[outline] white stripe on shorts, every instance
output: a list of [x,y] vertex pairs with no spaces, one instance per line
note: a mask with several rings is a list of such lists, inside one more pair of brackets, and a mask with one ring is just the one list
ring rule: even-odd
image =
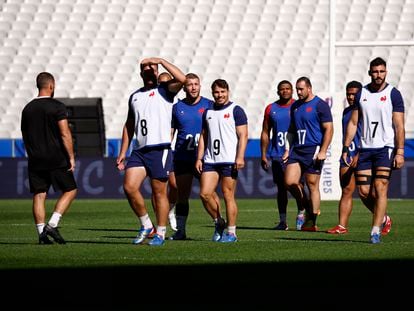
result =
[[315,160],[318,153],[319,153],[320,147],[321,146],[317,146],[314,153],[313,158],[313,160]]
[[169,149],[165,149],[163,150],[162,163],[162,167],[165,169],[167,157],[168,155]]

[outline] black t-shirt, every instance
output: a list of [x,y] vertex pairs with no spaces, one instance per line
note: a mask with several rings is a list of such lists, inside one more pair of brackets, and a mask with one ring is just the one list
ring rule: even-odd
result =
[[28,161],[29,169],[36,170],[46,170],[69,167],[69,158],[62,140],[58,124],[59,120],[67,119],[67,111],[64,104],[50,97],[39,97],[34,99],[26,105],[22,112],[21,125],[21,129],[25,146],[28,156]]

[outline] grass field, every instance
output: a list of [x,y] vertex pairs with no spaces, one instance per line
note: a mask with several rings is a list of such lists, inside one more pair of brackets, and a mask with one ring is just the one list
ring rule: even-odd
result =
[[[239,200],[238,236],[239,242],[232,244],[215,243],[210,241],[214,228],[212,222],[198,200],[192,200],[187,232],[188,241],[167,241],[163,247],[137,246],[131,244],[138,227],[138,222],[125,200],[76,200],[60,224],[60,232],[67,241],[66,245],[39,245],[31,213],[31,200],[0,200],[0,272],[4,281],[21,288],[21,283],[14,283],[15,278],[24,280],[27,288],[40,277],[50,277],[54,279],[64,279],[66,285],[75,282],[79,299],[84,297],[88,291],[105,298],[102,302],[112,303],[116,297],[135,293],[133,288],[125,284],[138,284],[143,278],[153,286],[163,284],[167,286],[186,286],[187,293],[194,294],[215,284],[218,278],[235,285],[241,285],[236,294],[242,297],[253,290],[272,291],[278,287],[297,287],[303,279],[304,271],[308,271],[316,287],[328,287],[333,278],[341,279],[343,287],[371,287],[373,281],[386,275],[393,283],[401,277],[413,277],[414,249],[414,201],[404,200],[389,200],[389,211],[394,223],[391,233],[383,238],[380,245],[369,244],[371,216],[358,200],[354,200],[354,210],[351,217],[349,234],[338,236],[322,232],[337,223],[337,202],[329,201],[322,202],[318,224],[321,231],[315,233],[294,231],[295,206],[290,202],[288,220],[292,228],[288,231],[276,231],[272,229],[278,219],[274,200]],[[47,208],[49,217],[54,202],[50,201]],[[269,288],[263,282],[274,281]],[[67,290],[75,290],[68,285]]]

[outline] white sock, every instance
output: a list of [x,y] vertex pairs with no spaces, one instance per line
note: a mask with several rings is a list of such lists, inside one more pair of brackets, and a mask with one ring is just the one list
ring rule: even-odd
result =
[[280,216],[280,222],[286,223],[286,213],[282,213],[278,216]]
[[378,226],[373,226],[371,231],[371,235],[375,234],[379,234],[380,232],[380,227]]
[[150,218],[148,214],[146,214],[144,215],[139,217],[141,224],[144,228],[144,229],[148,229],[153,227],[153,225]]
[[38,223],[40,224],[36,224],[36,227],[39,235],[42,233],[45,225],[45,223]]
[[346,229],[347,228],[339,224],[338,226],[342,228],[342,229]]
[[236,235],[236,226],[228,226],[227,229],[228,233],[230,233]]
[[57,227],[62,216],[60,213],[54,212],[53,213],[48,223],[51,227],[55,228]]
[[165,238],[166,230],[166,226],[157,226],[157,234],[163,238],[164,240]]
[[382,224],[383,223],[384,224],[385,223],[387,219],[387,215],[385,213],[383,220]]

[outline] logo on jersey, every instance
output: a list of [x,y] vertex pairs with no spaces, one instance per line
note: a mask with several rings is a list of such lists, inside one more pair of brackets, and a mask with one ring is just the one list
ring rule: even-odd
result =
[[155,94],[155,92],[153,90],[149,95],[149,97],[153,97]]
[[311,112],[313,110],[312,107],[307,107],[306,110],[306,112]]
[[230,113],[228,113],[224,115],[225,120],[226,119],[230,118]]
[[201,108],[197,111],[201,114],[203,114],[205,110],[205,108],[201,107],[203,108]]
[[183,115],[184,113],[183,109],[182,111],[181,109],[180,114]]
[[386,96],[382,96],[380,99],[381,102],[385,102],[387,98]]

